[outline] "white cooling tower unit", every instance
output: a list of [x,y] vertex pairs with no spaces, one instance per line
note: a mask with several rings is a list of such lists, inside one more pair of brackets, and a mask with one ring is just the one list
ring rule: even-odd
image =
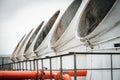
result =
[[23,42],[25,38],[26,34],[21,38],[21,39],[14,50],[12,54],[11,59],[13,62],[17,62],[17,61],[16,57],[19,49]]
[[31,36],[25,48],[23,56],[27,59],[29,58],[30,54],[32,54],[32,58],[34,59],[37,58],[36,54],[33,53],[33,47],[36,40],[36,38],[42,27],[44,23],[44,20],[36,29]]
[[52,47],[57,54],[61,54],[61,52],[67,53],[70,49],[73,49],[73,47],[78,46],[80,43],[80,41],[75,39],[76,37],[75,38],[75,33],[77,26],[76,24],[79,18],[80,14],[82,10],[81,6],[83,7],[87,2],[87,0],[81,1],[83,0],[74,0],[71,4],[67,9],[60,19],[58,23],[57,25],[56,23],[56,29],[53,31],[50,42],[50,47]]
[[120,50],[119,46],[118,48],[116,47],[117,43],[119,44],[120,37],[119,33],[120,35],[120,26],[119,28],[120,24],[120,9],[119,11],[120,5],[120,0],[98,0],[100,1],[96,0],[91,0],[87,6],[84,10],[84,11],[81,16],[79,21],[77,31],[77,35],[80,40],[81,41],[85,43],[86,43],[88,50],[89,51],[96,51],[103,52],[101,51],[107,52],[105,51],[110,52],[119,52]]
[[33,28],[26,36],[19,49],[16,56],[17,60],[20,61],[24,60],[23,54],[25,49],[25,47],[33,31]]
[[60,12],[61,11],[57,11],[48,21],[48,22],[45,23],[40,31],[36,37],[32,44],[28,50],[29,51],[25,53],[25,56],[29,59],[31,59],[37,56],[33,56],[36,55],[39,57],[41,54],[45,54],[46,49],[48,50],[46,51],[51,51],[51,49],[47,49],[48,47],[49,37],[51,34],[50,33],[53,27],[53,25],[55,22]]

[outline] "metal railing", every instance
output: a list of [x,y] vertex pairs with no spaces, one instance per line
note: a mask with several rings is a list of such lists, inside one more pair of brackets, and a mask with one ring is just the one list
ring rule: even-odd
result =
[[[74,70],[74,74],[73,79],[76,80],[77,80],[77,76],[78,77],[76,73],[77,70],[82,70],[93,71],[97,71],[97,70],[101,71],[106,70],[110,71],[111,76],[111,80],[114,80],[114,70],[119,70],[120,72],[120,66],[118,67],[113,67],[114,62],[117,63],[119,63],[119,61],[115,62],[114,60],[113,62],[113,57],[116,56],[120,56],[120,53],[93,53],[79,52],[81,53],[77,52],[70,52],[69,54],[65,54],[54,56],[46,56],[45,58],[41,58],[32,60],[28,60],[17,62],[5,64],[0,65],[0,69],[3,70],[15,70],[13,71],[18,70],[23,71],[32,70],[30,71],[35,70],[37,73],[36,79],[39,80],[39,71],[42,70],[42,80],[44,80],[44,70],[49,70],[50,72],[50,80],[52,80],[52,71],[54,71],[59,70],[60,72],[60,80],[62,80],[62,74],[66,72],[64,71],[73,70]],[[109,63],[110,61],[110,66],[108,67],[96,67],[98,68],[94,67],[96,68],[92,67],[83,67],[79,68],[77,63],[79,62],[78,60],[79,56],[82,56],[80,55],[89,56],[97,56],[95,55],[99,56],[103,55],[104,56],[108,56],[110,58]],[[65,62],[64,58],[66,57],[69,57],[69,56],[73,57],[71,59],[71,63],[73,63],[73,65],[69,68],[64,68],[63,65],[68,65],[63,63]],[[55,67],[52,66],[56,66],[54,65],[59,66],[55,68]],[[47,63],[47,68],[46,66]],[[58,64],[55,64],[56,63]]]

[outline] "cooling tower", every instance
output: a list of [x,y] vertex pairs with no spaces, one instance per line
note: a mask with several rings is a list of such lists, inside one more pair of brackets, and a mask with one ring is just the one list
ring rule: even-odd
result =
[[[111,52],[119,53],[120,50],[118,46],[116,45],[119,45],[120,36],[119,33],[120,35],[119,29],[120,31],[120,23],[119,25],[120,18],[119,16],[120,12],[119,7],[120,9],[120,0],[90,0],[89,2],[84,9],[81,16],[80,17],[77,30],[77,38],[83,43],[86,48],[86,52],[100,52],[98,53],[106,52],[113,53]],[[87,68],[107,68],[111,68],[111,65],[114,66],[114,68],[117,67],[119,67],[120,65],[119,63],[115,63],[115,62],[120,60],[120,56],[99,55],[87,55]],[[95,71],[88,70],[87,76],[87,80],[96,80],[94,79],[101,80],[110,80],[111,74],[110,70],[104,70],[98,71],[100,70],[93,70]],[[120,79],[120,77],[118,76],[116,76],[120,74],[120,73],[115,70],[114,69],[113,74],[116,75],[113,79],[117,80]],[[114,64],[111,64],[109,61],[113,59]]]
[[33,53],[33,47],[36,40],[37,39],[35,39],[37,35],[41,29],[43,25],[44,21],[36,28],[36,29],[32,34],[25,48],[25,50],[23,55],[27,60],[30,53],[31,54],[33,55],[32,58],[37,58],[36,54]]
[[17,61],[16,57],[19,49],[23,42],[25,38],[26,34],[21,38],[21,39],[14,50],[12,54],[11,59],[13,62],[17,62]]
[[40,57],[42,55],[44,55],[49,52],[49,53],[52,52],[54,53],[51,48],[50,49],[48,45],[49,43],[52,30],[53,32],[54,27],[55,26],[53,26],[56,20],[59,15],[60,11],[58,11],[47,21],[49,22],[46,22],[41,31],[38,35],[37,39],[36,37],[36,42],[34,44],[33,49],[36,55]]
[[25,48],[30,37],[33,31],[33,28],[26,36],[19,49],[16,56],[17,60],[20,61],[25,60],[25,58],[23,56]]
[[75,35],[76,27],[77,29],[76,23],[79,18],[82,8],[79,6],[82,6],[88,2],[85,0],[84,1],[80,0],[75,0],[75,2],[74,0],[68,8],[67,8],[65,12],[61,17],[58,23],[57,25],[56,23],[56,29],[53,31],[50,42],[50,47],[52,47],[57,54],[62,54],[63,51],[64,54],[69,52],[69,50],[74,48],[76,46],[80,45],[80,41],[75,39],[76,38]]

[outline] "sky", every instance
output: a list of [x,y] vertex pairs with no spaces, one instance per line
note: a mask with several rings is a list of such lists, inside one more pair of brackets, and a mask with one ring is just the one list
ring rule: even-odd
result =
[[56,11],[60,9],[62,11],[64,11],[70,4],[73,0],[0,0],[0,56],[8,55],[12,55],[12,53],[20,40],[24,34],[29,32],[32,28],[36,28],[43,20],[47,20],[47,18],[51,17]]

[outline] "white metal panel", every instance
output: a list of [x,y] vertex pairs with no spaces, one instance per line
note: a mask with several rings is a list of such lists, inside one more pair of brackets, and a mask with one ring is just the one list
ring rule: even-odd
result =
[[26,36],[26,33],[21,39],[17,45],[11,56],[11,60],[15,62],[17,61],[16,56],[20,47],[22,44]]
[[[77,20],[78,20],[80,15],[82,12],[82,10],[85,6],[89,0],[79,1],[75,0],[77,1],[73,1],[66,11],[61,18],[59,22],[59,24],[58,23],[57,26],[56,30],[54,30],[54,33],[52,35],[51,44],[50,44],[53,49],[57,52],[64,50],[66,50],[74,47],[83,43],[80,43],[80,41],[76,39],[75,34],[75,32],[77,27],[76,23],[77,25]],[[73,16],[71,17],[69,19],[69,16]],[[69,20],[67,23],[67,19]],[[58,25],[61,24],[62,24],[64,25]],[[77,41],[78,43],[75,42]],[[74,43],[76,44],[71,44]],[[65,22],[62,22],[63,21]]]
[[31,36],[33,32],[33,28],[27,35],[25,38],[18,51],[16,57],[18,60],[18,61],[22,61],[25,60],[25,57],[23,56],[25,48],[29,39],[30,39],[30,35]]
[[[38,56],[42,55],[44,53],[45,55],[46,51],[48,52],[51,52],[52,51],[51,48],[48,47],[49,41],[50,38],[49,37],[50,37],[52,29],[53,30],[54,26],[53,26],[57,18],[59,15],[60,11],[59,10],[48,20],[48,22],[45,23],[45,24],[43,25],[43,27],[41,30],[38,34],[36,38],[36,41],[34,42],[34,45],[33,45],[33,51],[35,51],[34,53]],[[48,48],[48,49],[47,49]],[[47,49],[47,50],[46,50]]]
[[32,58],[35,59],[33,58],[37,58],[36,53],[35,55],[33,49],[36,39],[36,38],[41,29],[43,25],[44,21],[43,22],[42,21],[40,25],[39,25],[31,36],[25,48],[24,55],[24,56],[27,60],[32,53]]

